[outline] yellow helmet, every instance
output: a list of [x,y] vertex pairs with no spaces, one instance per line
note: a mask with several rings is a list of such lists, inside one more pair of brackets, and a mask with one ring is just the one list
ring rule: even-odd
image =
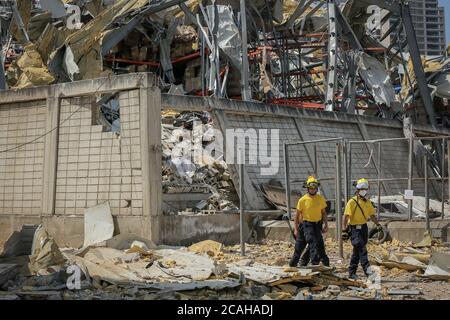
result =
[[313,176],[309,176],[304,185],[305,188],[318,188],[320,186],[320,182]]
[[362,178],[358,180],[355,185],[356,189],[360,190],[361,189],[369,189],[369,181],[367,179],[363,178]]

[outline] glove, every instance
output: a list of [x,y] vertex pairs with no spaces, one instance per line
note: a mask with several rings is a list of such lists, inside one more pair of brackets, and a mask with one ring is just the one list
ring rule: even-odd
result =
[[342,231],[342,239],[344,240],[348,240],[350,237],[350,229],[348,225],[347,228]]

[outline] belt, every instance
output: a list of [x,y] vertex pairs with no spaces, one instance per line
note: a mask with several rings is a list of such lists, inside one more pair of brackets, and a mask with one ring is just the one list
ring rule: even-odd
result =
[[308,221],[304,220],[304,223],[319,224],[323,222],[321,221],[312,222],[314,221]]
[[355,225],[350,225],[350,228],[353,229],[360,229],[364,226],[367,226],[366,222],[365,224]]

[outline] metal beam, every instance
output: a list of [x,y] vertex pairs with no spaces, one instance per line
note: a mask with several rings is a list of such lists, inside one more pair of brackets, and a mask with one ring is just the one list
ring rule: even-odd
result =
[[427,81],[422,63],[421,56],[416,37],[411,15],[410,10],[409,4],[405,4],[401,6],[401,7],[405,31],[407,38],[410,55],[414,66],[414,70],[420,93],[422,99],[429,119],[429,123],[434,127],[437,125],[435,112],[434,111],[433,103],[430,90],[428,86]]
[[11,2],[11,8],[13,13],[14,19],[20,31],[26,42],[26,44],[30,44],[30,40],[23,21],[17,6],[17,4],[15,0]]
[[325,111],[334,111],[335,97],[334,93],[336,84],[336,78],[337,56],[337,39],[336,16],[336,5],[334,0],[328,0],[328,9],[329,31],[328,54],[328,75],[326,89],[326,102]]
[[252,97],[251,90],[249,84],[249,69],[248,54],[247,31],[246,5],[245,0],[240,0],[241,24],[241,32],[242,54],[242,58],[241,81],[241,85],[242,99],[245,101],[250,101]]
[[185,2],[188,0],[171,0],[158,4],[150,5],[139,13],[123,26],[109,33],[103,40],[102,51],[102,55],[105,55],[114,47],[128,35],[134,28],[140,24],[144,18],[150,15],[180,4]]
[[[5,90],[7,89],[7,85],[6,80],[4,66],[3,47],[1,39],[0,40],[0,90]],[[1,22],[0,24],[0,36],[2,31],[1,28]]]

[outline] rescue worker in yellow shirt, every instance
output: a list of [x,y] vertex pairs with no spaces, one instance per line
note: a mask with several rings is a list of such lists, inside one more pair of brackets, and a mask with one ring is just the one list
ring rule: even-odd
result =
[[350,199],[347,204],[345,209],[343,223],[343,228],[346,229],[349,227],[350,237],[353,248],[353,252],[351,258],[349,268],[349,277],[353,279],[357,279],[356,272],[360,263],[366,276],[370,276],[371,272],[368,257],[368,252],[366,246],[368,242],[368,229],[367,222],[370,218],[380,229],[381,227],[375,215],[375,210],[367,195],[369,187],[369,183],[367,179],[362,178],[356,182],[356,191],[355,196]]
[[[321,261],[326,267],[330,264],[328,256],[326,254],[322,233],[326,233],[328,229],[327,215],[325,210],[327,206],[325,198],[321,195],[317,194],[320,183],[314,176],[309,176],[304,186],[307,188],[307,193],[298,201],[297,208],[296,222],[294,226],[294,233],[298,240],[300,237],[301,246],[296,244],[296,252],[294,255],[293,259],[300,256],[307,243],[312,266],[313,265],[318,265]],[[308,257],[308,250],[302,260],[305,261]],[[291,265],[295,261],[291,261]]]

